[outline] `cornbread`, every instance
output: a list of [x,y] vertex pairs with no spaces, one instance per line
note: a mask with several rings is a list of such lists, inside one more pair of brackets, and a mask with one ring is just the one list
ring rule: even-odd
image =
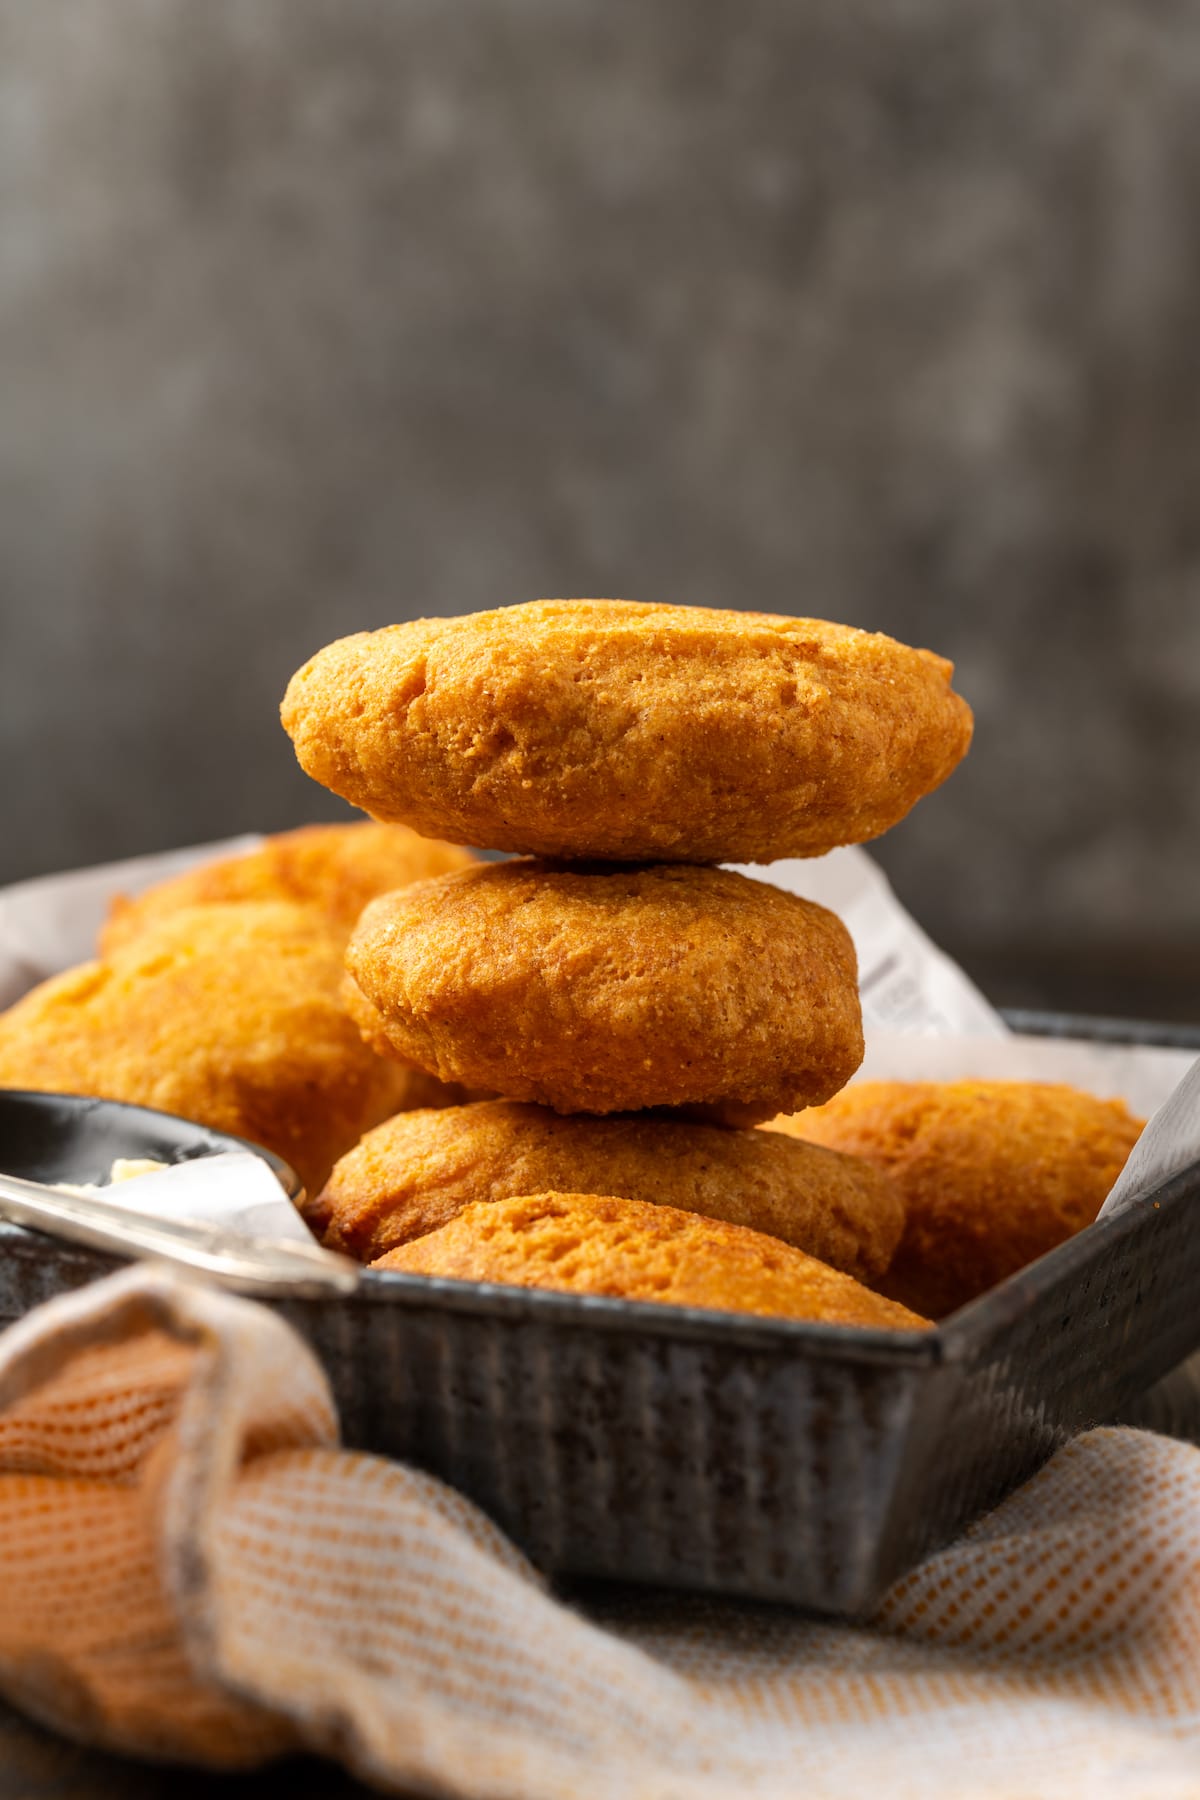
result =
[[372,1130],[337,1163],[323,1191],[304,1208],[309,1225],[328,1246],[366,1262],[448,1223],[470,1204],[553,1190],[611,1195],[664,1205],[767,1233],[869,1283],[879,1276],[892,1258],[904,1226],[903,1204],[893,1184],[871,1164],[767,1131],[730,1129],[644,1114],[563,1117],[545,1108],[497,1100],[437,1111],[417,1110],[398,1115]]
[[347,1003],[373,1045],[445,1080],[570,1112],[604,1113],[667,1106],[702,1106],[723,1121],[748,1124],[828,1098],[848,1080],[862,1058],[862,1036],[853,942],[834,914],[786,892],[728,871],[685,866],[567,869],[523,861],[479,866],[382,897],[366,909],[347,948]]
[[971,709],[951,690],[949,662],[886,637],[818,620],[613,600],[541,600],[459,618],[419,620],[345,638],[324,648],[291,679],[281,714],[306,773],[379,819],[403,822],[432,837],[543,856],[628,861],[755,862],[810,855],[880,836],[950,774],[969,748]]
[[898,1252],[879,1286],[893,1298],[936,1319],[950,1313],[1093,1221],[1143,1128],[1120,1100],[1102,1100],[1065,1085],[1008,1081],[963,1081],[948,1083],[861,1082],[823,1107],[775,1124],[811,1142],[870,1160],[893,1179],[904,1197],[908,1217]]
[[76,967],[37,986],[0,1017],[0,1086],[91,1095],[152,1106],[267,1146],[291,1164],[308,1190],[318,1192],[335,1160],[367,1130],[407,1102],[413,1086],[409,1072],[372,1054],[340,1004],[342,936],[311,909],[278,901],[190,908],[166,916],[110,957]]
[[447,1225],[388,1253],[372,1266],[378,1269],[506,1284],[883,1329],[921,1330],[929,1322],[797,1249],[760,1233],[672,1208],[611,1196],[548,1193],[470,1205]]
[[133,899],[121,896],[114,901],[98,941],[102,956],[120,949],[160,919],[187,906],[278,899],[313,906],[348,937],[364,906],[377,895],[422,879],[470,866],[473,859],[462,849],[422,837],[403,826],[359,822],[345,825],[309,826],[270,837],[258,848],[245,854],[206,863],[148,889]]

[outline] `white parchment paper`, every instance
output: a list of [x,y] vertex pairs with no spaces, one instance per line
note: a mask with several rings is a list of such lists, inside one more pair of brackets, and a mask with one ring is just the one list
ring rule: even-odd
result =
[[817,859],[785,860],[765,867],[745,866],[738,871],[815,901],[837,914],[852,934],[858,959],[860,993],[866,1030],[923,1035],[1005,1035],[1006,1023],[959,967],[934,944],[901,905],[881,869],[864,850],[850,846]]

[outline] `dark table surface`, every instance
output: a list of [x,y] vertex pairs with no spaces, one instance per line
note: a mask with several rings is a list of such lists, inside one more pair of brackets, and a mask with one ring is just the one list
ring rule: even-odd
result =
[[366,1800],[370,1791],[331,1765],[312,1758],[296,1758],[271,1764],[256,1772],[229,1775],[133,1761],[85,1749],[25,1719],[0,1702],[0,1800],[252,1800],[278,1792],[293,1800]]

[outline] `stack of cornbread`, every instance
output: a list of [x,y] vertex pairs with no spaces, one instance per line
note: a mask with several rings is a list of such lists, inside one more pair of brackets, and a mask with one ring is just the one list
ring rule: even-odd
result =
[[830,1099],[852,1076],[863,1054],[854,949],[843,925],[826,909],[714,865],[812,855],[883,833],[953,770],[970,743],[970,710],[951,689],[948,663],[885,638],[818,621],[609,601],[544,601],[455,620],[424,620],[342,640],[321,651],[290,683],[282,714],[306,772],[375,817],[453,842],[521,853],[521,859],[439,874],[368,904],[347,946],[347,1004],[372,1048],[432,1077],[500,1098],[408,1113],[378,1128],[341,1162],[308,1213],[325,1240],[386,1268],[864,1324],[915,1328],[925,1321],[862,1285],[886,1270],[904,1227],[904,1205],[889,1179],[858,1159],[750,1127]]
[[[300,1173],[309,1223],[330,1244],[383,1267],[822,1319],[908,1327],[953,1310],[1092,1221],[1141,1128],[1122,1103],[1042,1082],[860,1083],[842,1091],[862,1052],[853,949],[829,912],[714,865],[820,852],[882,832],[950,771],[970,740],[970,717],[940,659],[875,636],[813,621],[589,601],[537,603],[461,620],[420,622],[330,645],[292,683],[284,711],[305,768],[385,822],[302,828],[116,903],[94,960],[43,983],[0,1017],[0,1085],[89,1094],[153,1105],[269,1146]],[[487,865],[431,834],[527,853],[522,861]]]

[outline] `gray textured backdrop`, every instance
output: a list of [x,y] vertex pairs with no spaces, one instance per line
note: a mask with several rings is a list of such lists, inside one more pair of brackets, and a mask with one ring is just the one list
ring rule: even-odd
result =
[[466,610],[546,594],[609,594],[828,615],[930,645],[955,658],[979,723],[967,766],[884,844],[880,856],[918,915],[1003,997],[1200,1014],[1200,0],[0,0],[0,878],[337,811],[296,772],[274,708],[290,670],[331,635],[418,613]]

